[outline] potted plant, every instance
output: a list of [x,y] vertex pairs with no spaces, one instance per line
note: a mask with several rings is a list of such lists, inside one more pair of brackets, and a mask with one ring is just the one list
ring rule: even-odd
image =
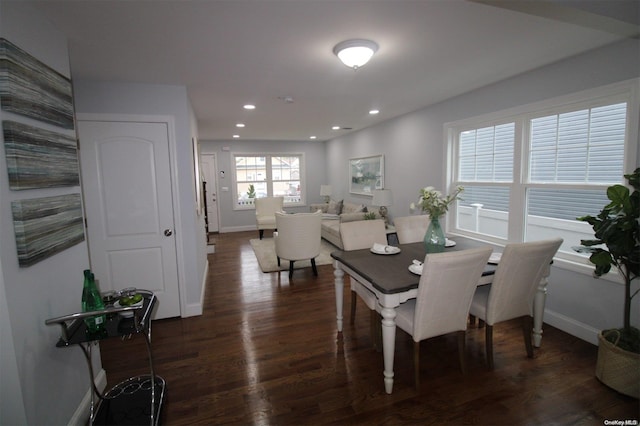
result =
[[592,253],[589,259],[595,266],[594,276],[599,277],[609,272],[612,266],[616,267],[624,282],[623,328],[607,330],[600,332],[596,375],[603,383],[624,394],[639,398],[640,386],[640,330],[631,325],[631,301],[640,289],[633,289],[632,284],[640,274],[640,167],[631,174],[624,175],[633,189],[633,193],[624,185],[612,185],[607,190],[607,196],[610,201],[597,216],[584,216],[576,219],[590,223],[595,233],[595,240],[581,240],[582,246],[574,248],[578,251]]
[[255,188],[253,184],[250,184],[247,193],[247,197],[251,199],[256,197],[256,195]]

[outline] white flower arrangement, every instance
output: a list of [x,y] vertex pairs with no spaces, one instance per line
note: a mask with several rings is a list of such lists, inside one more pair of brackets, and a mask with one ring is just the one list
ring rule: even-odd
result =
[[[444,197],[440,191],[436,190],[432,185],[424,188],[420,189],[420,197],[417,204],[423,212],[427,212],[431,218],[439,218],[447,212],[449,207],[459,196],[465,189],[461,186],[457,186],[454,192]],[[416,210],[416,203],[411,203],[410,208],[411,212]]]

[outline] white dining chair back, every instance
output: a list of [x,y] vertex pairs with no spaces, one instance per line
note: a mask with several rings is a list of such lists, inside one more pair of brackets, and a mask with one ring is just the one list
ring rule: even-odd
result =
[[283,210],[284,197],[280,196],[278,197],[263,197],[254,199],[255,212],[257,228],[259,232],[259,238],[262,239],[265,229],[276,229],[275,213]]
[[413,337],[414,345],[414,381],[417,390],[420,382],[419,375],[420,341],[433,337],[458,331],[458,349],[461,371],[466,372],[465,334],[470,306],[476,287],[492,251],[490,247],[479,248],[426,255],[423,265],[423,273],[420,278],[417,297],[402,304],[396,310],[396,325]]
[[320,254],[321,246],[321,223],[322,213],[320,209],[314,213],[303,213],[289,214],[282,212],[275,212],[276,226],[277,230],[274,234],[275,249],[279,266],[281,258],[290,262],[289,277],[292,278],[294,262],[300,260],[310,260],[312,265],[314,275],[317,275],[317,269],[315,263],[315,258]]
[[[386,228],[384,221],[380,219],[374,220],[367,220],[347,222],[340,224],[340,233],[344,251],[364,249],[372,248],[374,243],[387,244]],[[370,310],[370,331],[374,347],[379,345],[381,338],[381,330],[378,326],[379,323],[376,309],[377,303],[377,299],[374,294],[361,283],[350,276],[351,302],[350,320],[353,324],[355,320],[357,299],[354,295],[358,295],[360,298]]]
[[497,323],[520,317],[523,319],[523,334],[528,357],[533,357],[533,351],[531,341],[533,306],[535,295],[541,280],[548,272],[553,258],[563,241],[560,237],[548,240],[509,244],[505,246],[491,285],[479,287],[476,291],[470,309],[470,316],[479,318],[486,323],[486,347],[489,369],[493,369],[493,346],[492,342],[493,326]]
[[387,240],[386,229],[384,220],[378,219],[373,220],[365,220],[348,222],[340,224],[340,234],[344,250],[346,251],[370,248],[376,243],[380,244],[387,245]]
[[400,244],[405,244],[423,241],[426,232],[430,222],[430,219],[428,215],[414,215],[412,216],[394,217],[394,226],[396,230],[397,237]]

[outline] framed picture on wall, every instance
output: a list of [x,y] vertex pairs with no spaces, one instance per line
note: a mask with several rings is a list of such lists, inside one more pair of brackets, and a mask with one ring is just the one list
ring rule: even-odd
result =
[[384,155],[373,156],[357,158],[353,158],[349,160],[349,191],[353,194],[372,196],[374,189],[380,189],[384,188]]

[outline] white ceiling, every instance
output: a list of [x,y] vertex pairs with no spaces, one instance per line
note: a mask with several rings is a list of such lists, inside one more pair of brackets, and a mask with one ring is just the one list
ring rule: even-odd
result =
[[[551,1],[539,0],[226,0],[134,0],[122,1],[22,0],[43,12],[69,39],[73,79],[151,83],[186,86],[197,117],[200,140],[229,140],[236,133],[244,140],[307,140],[313,134],[320,140],[332,139],[348,130],[331,131],[333,124],[358,130],[555,61],[614,42],[630,34],[638,35],[638,0]],[[356,72],[341,64],[332,52],[334,45],[349,38],[369,38],[381,46],[369,63]],[[257,105],[256,111],[246,111],[241,107],[248,102]],[[380,109],[378,116],[369,116],[369,109]],[[238,122],[246,123],[245,129],[235,129]],[[283,97],[293,97],[293,103],[284,102]]]

